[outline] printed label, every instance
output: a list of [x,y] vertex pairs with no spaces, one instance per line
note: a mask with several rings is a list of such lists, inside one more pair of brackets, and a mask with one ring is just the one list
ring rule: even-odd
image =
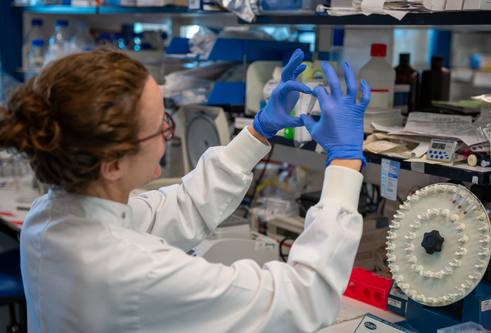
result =
[[402,306],[402,302],[399,301],[389,297],[388,300],[388,304],[395,307],[400,309]]
[[381,189],[381,193],[382,197],[386,198],[393,201],[397,200],[397,191],[398,175],[400,167],[400,163],[398,162],[386,159],[382,159],[381,184],[382,188]]
[[481,311],[484,312],[490,310],[491,310],[491,300],[487,300],[482,302],[481,303]]
[[263,242],[256,242],[255,245],[255,250],[258,251],[274,251],[276,244]]

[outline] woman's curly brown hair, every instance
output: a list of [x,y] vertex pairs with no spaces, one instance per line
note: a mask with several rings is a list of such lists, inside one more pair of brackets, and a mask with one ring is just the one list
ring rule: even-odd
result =
[[100,161],[117,159],[128,153],[136,153],[138,149],[138,139],[140,110],[138,104],[149,73],[142,64],[130,58],[122,52],[102,48],[94,51],[71,55],[53,62],[39,75],[17,89],[9,101],[7,109],[0,109],[0,146],[8,149],[13,148],[30,158],[32,168],[40,181],[73,192],[78,192],[85,188],[89,182],[99,179]]

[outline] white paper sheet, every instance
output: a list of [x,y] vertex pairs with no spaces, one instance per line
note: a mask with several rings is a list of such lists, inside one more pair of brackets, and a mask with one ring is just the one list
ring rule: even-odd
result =
[[424,155],[428,150],[430,146],[430,142],[429,141],[427,142],[423,142],[418,145],[411,153],[411,157],[415,157],[418,158]]
[[403,135],[417,135],[438,138],[453,138],[461,140],[469,146],[483,142],[483,138],[477,135],[476,131],[471,128],[472,117],[470,116],[446,115],[429,113],[411,112],[409,116],[408,120],[404,129],[396,128],[388,133],[390,134]]

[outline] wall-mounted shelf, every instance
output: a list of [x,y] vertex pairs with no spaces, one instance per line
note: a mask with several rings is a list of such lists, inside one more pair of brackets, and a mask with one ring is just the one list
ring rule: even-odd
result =
[[[491,168],[471,167],[466,164],[461,164],[454,166],[441,165],[424,163],[424,173],[430,175],[438,176],[475,184],[480,185],[491,185]],[[403,160],[405,159],[392,157],[380,154],[376,154],[368,152],[364,152],[364,155],[368,163],[381,164],[383,158],[399,162],[401,162],[400,169],[413,171],[411,163]],[[293,140],[279,136],[275,136],[268,141],[276,144],[280,144],[294,147]],[[302,149],[310,150],[314,150],[316,146],[316,143],[312,141],[304,145]]]
[[[419,26],[450,25],[491,25],[491,11],[455,11],[453,12],[441,12],[408,14],[400,21],[388,15],[382,15],[374,14],[367,16],[363,14],[337,17],[326,14],[303,14],[287,15],[283,14],[258,16],[252,24],[269,24],[322,25],[385,25],[398,26],[415,25]],[[239,23],[246,24],[247,22],[239,19]]]
[[138,7],[116,6],[107,6],[85,7],[79,7],[64,5],[47,5],[45,6],[37,6],[15,7],[26,12],[52,14],[73,14],[80,15],[95,14],[93,15],[102,14],[129,14],[140,13],[147,14],[145,13],[166,14],[181,14],[188,13],[188,8],[181,6],[149,7]]

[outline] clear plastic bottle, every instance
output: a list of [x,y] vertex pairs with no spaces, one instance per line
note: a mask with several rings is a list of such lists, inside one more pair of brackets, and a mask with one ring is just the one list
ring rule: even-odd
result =
[[396,71],[392,67],[385,58],[387,46],[384,44],[372,44],[371,49],[371,54],[372,58],[368,63],[364,65],[360,71],[359,76],[360,79],[364,79],[370,87],[371,91],[371,99],[368,108],[381,108],[385,109],[393,107],[394,99],[394,88],[396,75]]
[[31,19],[31,27],[24,37],[23,42],[22,50],[23,68],[26,69],[29,67],[29,53],[31,49],[33,40],[42,40],[46,43],[46,36],[43,29],[43,21],[40,19]]
[[31,49],[28,57],[29,69],[34,70],[41,70],[42,67],[44,63],[44,56],[45,52],[44,48],[45,44],[44,40],[34,39],[32,43]]
[[25,81],[29,80],[33,77],[39,74],[42,69],[44,63],[45,49],[45,44],[44,40],[40,39],[34,39],[31,43],[31,47],[28,54],[28,66],[27,71],[24,76]]
[[94,39],[90,33],[90,26],[88,22],[84,21],[77,21],[77,26],[75,35],[72,38],[70,43],[71,49],[71,53],[79,53],[89,51],[95,49],[97,45]]
[[63,57],[70,54],[70,43],[68,25],[68,20],[57,20],[55,24],[55,29],[52,36],[50,37],[48,50],[47,54],[45,58],[45,64],[49,62]]

